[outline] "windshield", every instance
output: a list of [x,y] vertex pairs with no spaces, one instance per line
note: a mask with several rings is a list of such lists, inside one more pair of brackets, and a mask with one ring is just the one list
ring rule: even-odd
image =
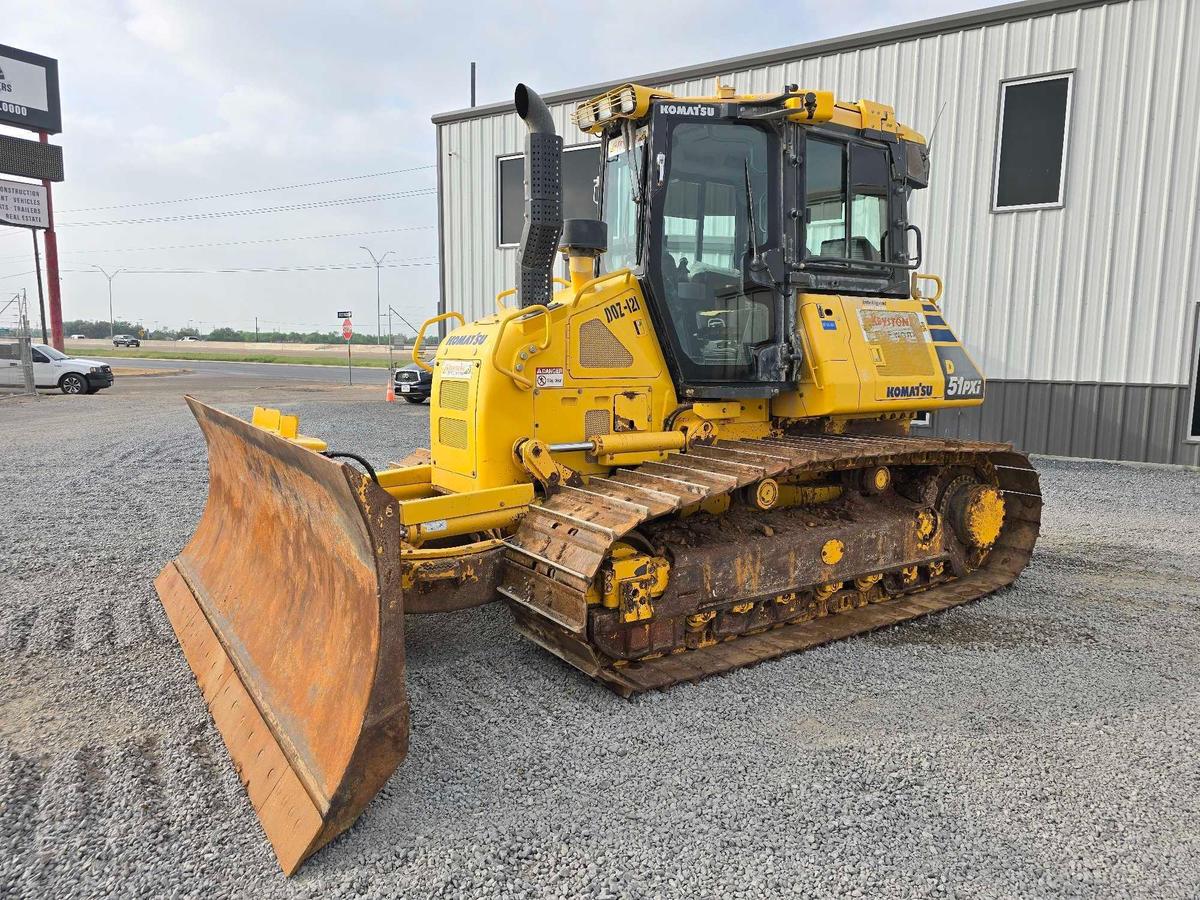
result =
[[685,377],[693,380],[724,381],[744,380],[754,372],[753,348],[771,340],[773,296],[771,290],[744,290],[744,273],[753,255],[767,244],[773,176],[769,162],[774,139],[763,129],[740,123],[682,121],[673,125],[668,143],[670,159],[664,160],[666,185],[655,216],[661,237],[656,281],[664,301]]
[[70,358],[67,355],[50,346],[42,344],[35,344],[32,346],[51,360],[57,361]]
[[637,174],[644,167],[646,131],[645,126],[637,131],[635,148],[632,153],[627,151],[627,142],[624,136],[614,136],[608,140],[604,187],[604,219],[608,228],[608,249],[602,258],[602,270],[609,272],[624,268],[633,268],[637,265],[638,206],[635,200],[638,179]]

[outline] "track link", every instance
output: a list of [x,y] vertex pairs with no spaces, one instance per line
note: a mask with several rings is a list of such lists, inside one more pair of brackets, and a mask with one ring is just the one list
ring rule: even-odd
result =
[[[617,470],[608,477],[592,477],[583,488],[566,488],[531,509],[516,534],[506,542],[508,559],[499,590],[507,599],[521,630],[531,639],[626,696],[724,672],[947,609],[985,596],[1011,583],[1027,563],[1039,531],[1041,499],[1037,475],[1026,457],[1007,445],[898,436],[854,435],[816,435],[729,441],[670,455],[662,462]],[[669,519],[688,506],[733,492],[766,478],[839,472],[871,466],[983,467],[992,472],[1007,506],[1003,530],[980,569],[838,612],[822,603],[813,616],[781,623],[695,649],[676,648],[663,656],[638,660],[612,659],[599,651],[589,631],[587,592],[615,542],[636,529]]]

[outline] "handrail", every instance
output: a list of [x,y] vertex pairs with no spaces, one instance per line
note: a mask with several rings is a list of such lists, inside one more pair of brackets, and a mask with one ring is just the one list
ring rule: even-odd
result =
[[577,303],[584,293],[602,282],[619,277],[623,277],[627,281],[634,275],[630,269],[625,268],[602,274],[587,281],[575,292],[574,301]]
[[429,326],[450,318],[458,318],[461,327],[466,325],[465,317],[456,310],[438,315],[425,321],[420,328],[416,337],[412,353],[413,362],[420,368],[429,372],[434,372],[433,367],[426,364],[419,354],[419,350],[422,344],[426,330]]
[[503,312],[507,310],[506,305],[501,301],[506,297],[517,293],[518,289],[514,287],[500,292],[497,295],[495,299],[495,304],[498,312]]
[[565,278],[558,276],[554,276],[551,282],[559,284],[569,289],[572,285],[571,281]]
[[530,389],[534,386],[531,381],[519,373],[513,368],[504,368],[499,361],[498,354],[501,346],[504,333],[510,323],[515,320],[531,314],[541,314],[545,316],[545,329],[542,339],[538,344],[531,346],[530,353],[542,352],[549,345],[551,334],[550,310],[544,305],[534,305],[512,310],[500,321],[496,334],[494,348],[492,354],[492,362],[495,369],[510,378],[517,384],[525,389]]
[[[927,273],[916,273],[915,271],[911,277],[911,292],[914,299],[923,300],[928,300],[934,303],[941,298],[943,291],[943,285],[942,278],[938,275]],[[916,284],[921,280],[933,281],[936,286],[936,294],[931,297],[925,297]]]

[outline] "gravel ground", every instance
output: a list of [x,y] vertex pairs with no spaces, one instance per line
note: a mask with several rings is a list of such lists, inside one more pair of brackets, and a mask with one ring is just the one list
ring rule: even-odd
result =
[[202,438],[178,396],[185,389],[245,416],[253,399],[284,402],[309,430],[382,461],[425,443],[425,408],[381,404],[377,388],[242,386],[193,375],[125,382],[95,397],[0,402],[0,896],[770,897],[774,896],[1197,897],[1200,883],[1200,577],[1200,473],[1040,459],[1048,510],[1038,553],[1015,589],[933,618],[635,701],[622,701],[517,636],[501,606],[408,621],[409,685],[414,716],[411,755],[357,824],[289,881],[281,877],[151,587],[154,574],[184,544],[203,505],[207,469]]

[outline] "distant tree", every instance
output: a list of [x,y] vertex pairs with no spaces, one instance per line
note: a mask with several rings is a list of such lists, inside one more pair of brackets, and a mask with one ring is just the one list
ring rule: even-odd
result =
[[211,331],[208,336],[208,340],[215,341],[236,342],[240,342],[244,340],[243,333],[228,327],[219,327]]

